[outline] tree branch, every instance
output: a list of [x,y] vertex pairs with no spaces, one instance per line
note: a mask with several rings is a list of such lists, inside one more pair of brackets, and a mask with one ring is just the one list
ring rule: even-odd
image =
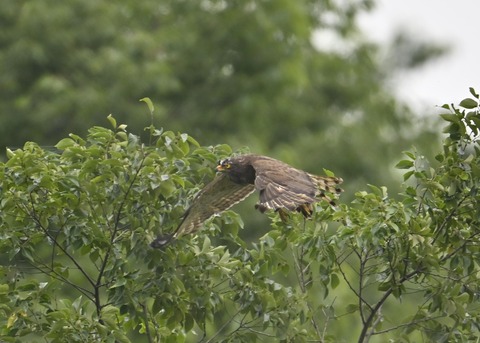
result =
[[144,155],[126,191],[117,211],[115,215],[115,219],[110,239],[110,243],[105,254],[101,264],[99,272],[96,280],[94,284],[93,283],[95,298],[95,303],[97,311],[98,318],[102,317],[101,316],[101,309],[102,307],[100,297],[100,289],[102,286],[102,279],[109,261],[112,250],[119,227],[121,215],[126,202],[128,196],[140,172],[143,167],[143,164],[147,155]]
[[71,254],[57,241],[56,237],[52,236],[48,231],[42,224],[39,218],[35,209],[34,201],[32,196],[32,192],[29,194],[30,198],[31,212],[28,211],[28,207],[26,213],[29,214],[35,223],[49,239],[53,242],[54,246],[57,246],[67,258],[71,260],[72,262],[84,276],[91,285],[94,286],[94,281]]
[[[303,244],[301,244],[299,254],[299,256],[296,255],[293,246],[291,245],[292,254],[298,282],[302,293],[306,294],[307,292],[305,278],[305,273],[310,264],[309,264],[304,268],[302,268],[301,263],[303,263],[305,253]],[[314,311],[310,303],[307,301],[307,306],[311,314],[310,320],[312,325],[315,330],[318,337],[321,338],[322,336],[319,326],[316,321],[314,317]],[[304,218],[304,220],[303,232],[305,228],[306,222]]]

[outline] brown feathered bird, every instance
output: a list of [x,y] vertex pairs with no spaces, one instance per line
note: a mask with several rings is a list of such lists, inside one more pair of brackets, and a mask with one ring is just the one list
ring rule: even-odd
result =
[[255,190],[259,191],[259,201],[255,207],[262,212],[271,209],[279,212],[283,220],[286,216],[286,211],[300,211],[306,218],[312,214],[312,204],[321,200],[334,204],[329,195],[335,195],[343,191],[337,186],[344,181],[338,177],[317,176],[295,168],[281,161],[261,155],[248,154],[221,160],[216,168],[220,173],[196,195],[191,205],[187,210],[180,224],[172,234],[160,236],[152,242],[151,247],[160,248],[182,235],[196,232],[207,219],[228,209],[248,196]]

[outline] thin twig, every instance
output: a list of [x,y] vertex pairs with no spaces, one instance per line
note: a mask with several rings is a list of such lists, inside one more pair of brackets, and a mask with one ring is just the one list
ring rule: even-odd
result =
[[142,160],[133,177],[127,189],[116,213],[113,227],[113,231],[110,238],[110,243],[105,254],[102,262],[100,268],[96,281],[93,286],[95,291],[95,303],[98,317],[101,318],[101,310],[100,289],[102,285],[102,280],[111,254],[115,239],[117,233],[119,229],[120,218],[128,196],[140,172],[143,167],[143,164],[147,155],[144,155]]
[[[373,320],[376,314],[380,309],[391,294],[393,293],[394,289],[393,287],[390,287],[384,294],[376,304],[373,308],[372,311],[368,317],[364,326],[363,327],[358,341],[359,343],[366,342],[367,332],[370,327],[372,327]],[[421,272],[421,268],[420,267],[415,270],[405,275],[400,279],[398,285],[402,284],[410,279],[414,276]]]
[[433,320],[446,317],[443,315],[439,316],[441,315],[433,317],[420,319],[415,321],[397,325],[393,327],[373,332],[372,333],[371,335],[378,335],[390,332],[399,329],[403,327],[407,327],[432,320]]
[[[301,263],[303,263],[304,259],[305,252],[303,244],[301,244],[300,249],[299,256],[296,255],[293,246],[291,245],[292,254],[296,271],[297,279],[299,281],[299,285],[301,290],[304,294],[307,292],[305,278],[305,274],[309,265],[309,264],[304,268],[302,268]],[[310,320],[318,336],[321,340],[322,335],[319,327],[314,317],[314,311],[310,303],[307,301],[307,306],[311,314],[311,318]],[[304,219],[303,232],[305,232],[306,221]]]
[[210,343],[214,341],[215,341],[216,337],[229,325],[233,322],[236,316],[241,312],[241,307],[229,320],[224,323],[210,339],[205,342],[206,343]]
[[35,210],[34,201],[32,197],[32,193],[30,193],[31,211],[33,212],[27,212],[36,224],[49,239],[52,240],[53,244],[59,248],[65,256],[67,256],[83,275],[92,286],[94,285],[94,281],[71,254],[55,239],[42,224]]
[[145,329],[148,341],[149,342],[153,342],[149,326],[148,317],[147,307],[146,307],[145,303],[140,303],[140,305],[142,308],[144,317],[145,325]]

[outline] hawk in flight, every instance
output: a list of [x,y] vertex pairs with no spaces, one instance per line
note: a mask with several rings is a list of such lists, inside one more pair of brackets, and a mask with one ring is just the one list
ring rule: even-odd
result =
[[307,218],[312,214],[312,204],[321,200],[334,204],[329,195],[335,195],[343,191],[337,186],[344,181],[338,177],[317,176],[295,168],[281,161],[261,155],[248,154],[229,158],[219,161],[216,170],[220,173],[197,194],[176,230],[171,234],[157,237],[150,245],[155,248],[160,248],[182,235],[196,232],[206,220],[215,215],[227,210],[237,203],[243,200],[255,190],[259,191],[259,201],[255,207],[262,212],[271,209],[279,212],[283,220],[286,215],[286,211],[299,211]]

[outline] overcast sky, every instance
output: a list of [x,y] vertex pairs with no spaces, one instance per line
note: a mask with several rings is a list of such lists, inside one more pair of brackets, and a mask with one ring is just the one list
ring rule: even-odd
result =
[[449,55],[431,63],[415,72],[402,75],[396,82],[397,94],[414,106],[425,106],[432,109],[436,106],[446,103],[457,103],[469,95],[468,87],[473,87],[480,93],[480,0],[425,0],[421,1],[413,0],[394,1],[390,0],[377,0],[376,8],[370,13],[360,17],[360,25],[368,36],[375,41],[384,42],[388,41],[399,28],[405,28],[413,34],[417,34],[425,39],[431,39],[436,42],[445,43],[452,47]]

